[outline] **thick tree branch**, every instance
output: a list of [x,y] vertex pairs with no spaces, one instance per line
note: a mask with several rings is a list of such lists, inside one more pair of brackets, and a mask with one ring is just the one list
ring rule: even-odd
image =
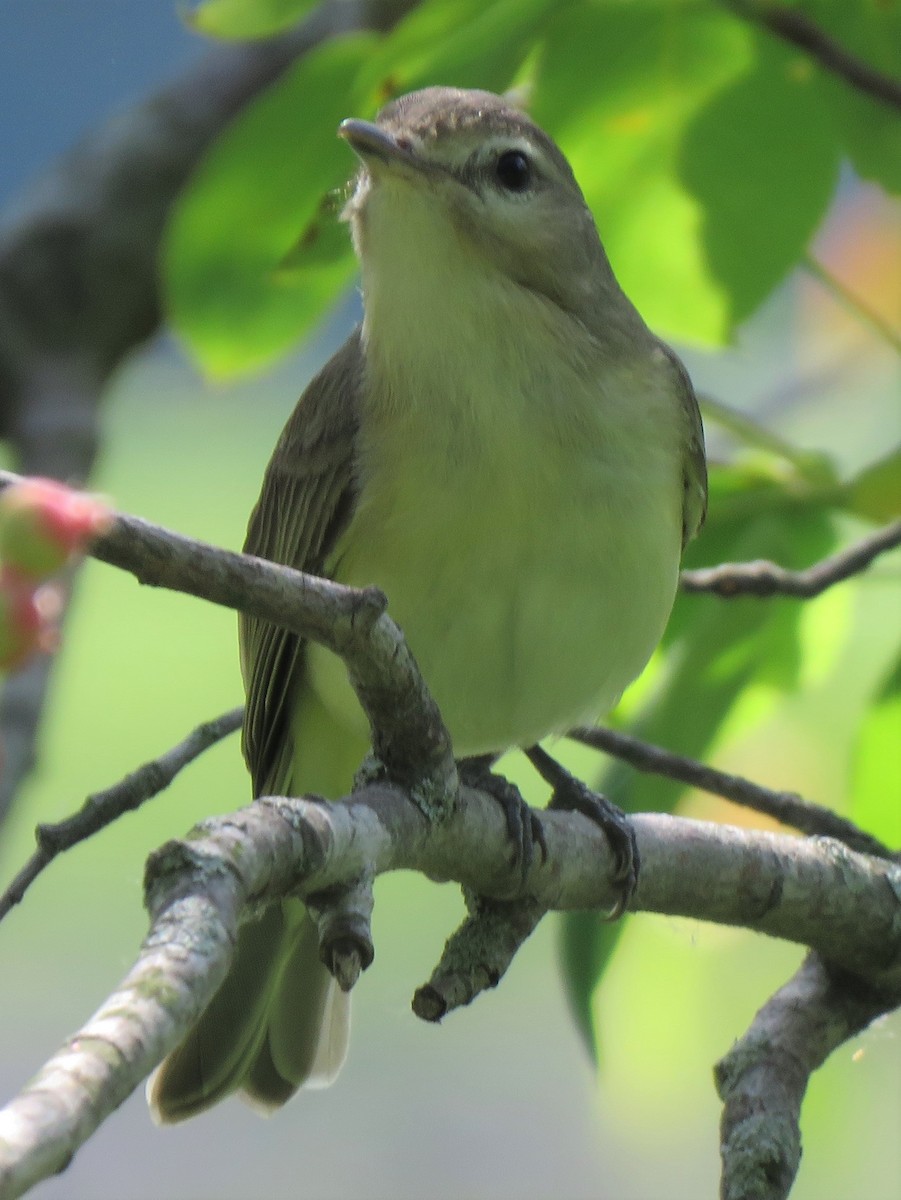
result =
[[[357,591],[256,558],[225,551],[119,513],[89,552],[97,558],[132,573],[143,583],[178,590],[267,619],[323,643],[348,660],[352,678],[374,728],[376,753],[400,783],[419,778],[419,800],[427,808],[452,792],[455,773],[443,724],[400,634],[384,612],[385,597],[375,589]],[[887,848],[843,818],[786,793],[778,793],[609,730],[585,729],[573,732],[578,739],[615,754],[642,769],[650,769],[758,809],[809,833],[827,833],[864,852],[886,856]],[[901,522],[895,522],[847,550],[801,573],[789,573],[773,564],[736,564],[703,572],[682,573],[699,587],[733,595],[749,575],[756,589],[761,579],[793,580],[793,587],[819,590],[864,568],[878,555],[901,541]],[[423,787],[419,763],[432,762],[431,784]],[[18,476],[0,471],[0,489],[17,481]]]
[[[368,784],[349,797],[333,804],[278,798],[265,799],[227,818],[203,823],[189,842],[168,842],[148,863],[145,894],[152,925],[137,962],[115,993],[0,1115],[0,1198],[10,1200],[67,1163],[76,1149],[182,1038],[225,976],[245,907],[291,892],[317,897],[367,875],[394,869],[413,869],[439,880],[452,879],[491,901],[508,901],[523,895],[534,911],[611,907],[613,859],[602,832],[579,814],[542,812],[548,858],[534,863],[524,884],[510,847],[503,815],[492,796],[464,788],[457,806],[442,823],[431,824],[402,788]],[[632,907],[738,925],[813,946],[819,953],[888,996],[901,997],[901,869],[858,855],[836,845],[646,814],[634,819],[644,868]]]
[[897,989],[887,991],[827,965],[813,953],[807,957],[795,976],[762,1007],[749,1029],[717,1066],[715,1074],[718,1093],[724,1104],[721,1124],[722,1200],[785,1200],[792,1186],[801,1160],[800,1109],[810,1076],[835,1049],[900,1002]]
[[840,43],[826,33],[804,11],[766,0],[727,0],[727,4],[742,17],[762,26],[781,39],[809,54],[819,65],[857,90],[894,108],[901,109],[901,81],[880,72],[852,54]]
[[[599,726],[574,728],[566,736],[617,758],[642,771],[669,778],[763,813],[810,836],[828,836],[858,852],[895,860],[899,857],[872,835],[828,808],[806,800],[797,794],[770,789],[744,777],[731,774],[694,759],[678,755],[622,731]],[[181,770],[212,745],[241,727],[243,708],[236,708],[196,728],[181,742],[103,791],[91,795],[77,812],[54,825],[42,824],[35,829],[38,848],[0,896],[0,921],[22,900],[29,886],[60,853],[80,843],[164,790]],[[436,1012],[435,1004],[426,1001],[423,988],[423,1005]],[[483,974],[494,974],[496,984],[505,968]],[[522,913],[510,919],[520,923]]]
[[765,814],[806,834],[833,837],[858,852],[891,859],[893,852],[881,842],[832,810],[805,800],[798,794],[769,789],[748,779],[719,770],[699,761],[678,755],[619,731],[599,726],[577,728],[566,734],[569,738],[602,751],[629,763],[637,769],[679,781]]
[[37,849],[0,897],[0,921],[22,900],[27,889],[56,856],[97,833],[126,812],[133,811],[168,787],[178,773],[208,749],[241,726],[244,708],[236,708],[214,720],[200,725],[179,743],[158,757],[146,763],[112,786],[89,796],[77,812],[58,823],[38,825],[35,831]]
[[805,599],[814,598],[830,587],[866,570],[877,557],[901,545],[901,519],[885,526],[846,549],[804,570],[791,571],[765,560],[743,563],[728,563],[709,568],[682,571],[680,582],[682,590],[691,593],[709,592],[728,599],[744,596],[763,598],[779,595]]

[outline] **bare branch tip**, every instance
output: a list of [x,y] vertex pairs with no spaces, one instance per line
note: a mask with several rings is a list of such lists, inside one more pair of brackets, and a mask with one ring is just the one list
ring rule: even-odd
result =
[[438,990],[431,984],[426,984],[417,989],[414,994],[411,1007],[414,1015],[429,1023],[439,1023],[448,1011],[447,1003]]

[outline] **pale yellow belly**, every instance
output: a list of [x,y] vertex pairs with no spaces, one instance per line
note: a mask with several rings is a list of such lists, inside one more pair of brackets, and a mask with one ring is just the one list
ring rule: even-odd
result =
[[[675,476],[649,480],[626,475],[616,481],[576,467],[521,481],[520,487],[484,490],[484,480],[464,481],[397,480],[355,517],[336,554],[335,575],[342,583],[379,585],[389,596],[389,613],[401,626],[447,723],[458,757],[527,744],[607,711],[643,668],[661,636],[673,602],[679,567],[681,521]],[[359,727],[363,719],[339,661],[318,647],[310,647],[310,682],[327,708]]]

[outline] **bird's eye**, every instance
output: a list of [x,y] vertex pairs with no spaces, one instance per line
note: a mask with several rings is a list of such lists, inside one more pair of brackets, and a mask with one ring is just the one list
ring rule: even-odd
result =
[[510,150],[501,154],[496,162],[495,171],[496,177],[501,186],[509,191],[519,193],[525,191],[530,185],[532,178],[532,169],[530,161],[526,154],[518,150]]

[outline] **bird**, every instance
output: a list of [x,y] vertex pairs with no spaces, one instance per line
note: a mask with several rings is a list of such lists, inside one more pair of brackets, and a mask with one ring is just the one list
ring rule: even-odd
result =
[[[460,760],[487,767],[507,748],[529,748],[540,771],[548,759],[538,742],[607,712],[644,667],[661,638],[674,601],[683,548],[704,522],[707,492],[703,429],[692,385],[679,357],[650,331],[618,284],[573,171],[558,145],[509,99],[485,91],[432,87],[395,98],[371,121],[348,119],[338,129],[360,163],[344,211],[360,267],[363,321],[307,387],[277,442],[246,532],[246,552],[351,585],[381,587],[434,696]],[[159,1122],[179,1122],[236,1091],[264,1113],[280,1108],[298,1088],[328,1085],[344,1062],[349,1038],[349,1000],[319,960],[315,925],[299,899],[289,897],[243,923],[230,974],[183,1044],[166,1058],[149,1085],[150,1110]],[[240,654],[247,694],[242,744],[255,795],[346,795],[367,748],[367,725],[341,662],[323,648],[247,614],[240,618]],[[603,800],[596,814],[619,845],[633,887],[636,862]]]

